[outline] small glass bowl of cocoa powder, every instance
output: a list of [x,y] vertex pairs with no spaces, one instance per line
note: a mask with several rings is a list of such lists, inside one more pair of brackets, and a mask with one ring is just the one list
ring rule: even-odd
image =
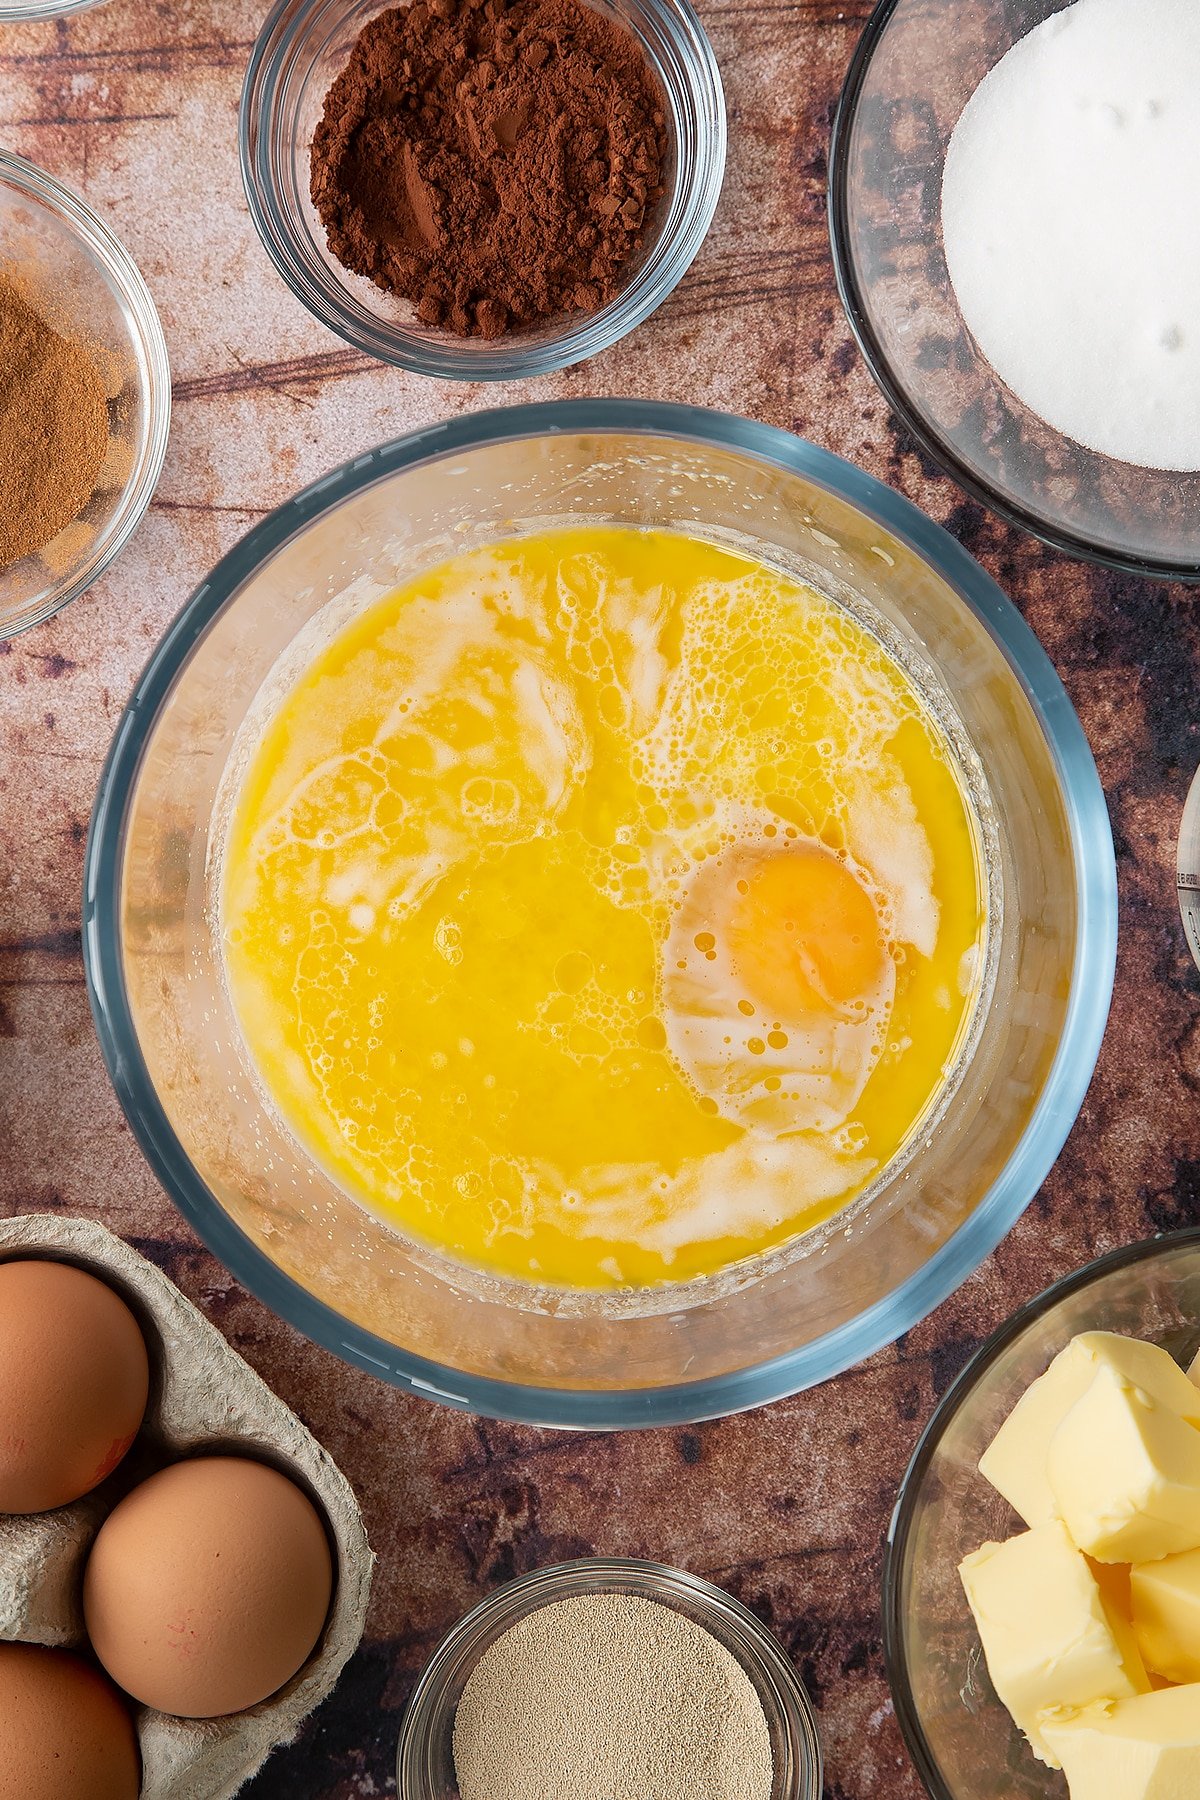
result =
[[[725,167],[726,123],[721,78],[708,40],[688,0],[578,0],[576,11],[601,21],[583,51],[584,68],[606,31],[626,40],[638,69],[618,51],[609,90],[623,97],[609,115],[596,118],[607,172],[621,165],[621,106],[645,81],[656,102],[652,107],[657,166],[645,208],[636,196],[619,202],[634,215],[630,252],[597,281],[585,270],[559,310],[534,306],[524,318],[489,299],[466,308],[387,290],[388,237],[398,229],[395,212],[384,221],[372,279],[371,246],[359,246],[360,274],[331,249],[329,222],[314,202],[314,138],[321,153],[325,105],[355,56],[362,62],[361,34],[395,11],[397,0],[279,0],[258,39],[248,70],[241,108],[241,166],[252,215],[269,255],[287,284],[313,314],[355,348],[397,366],[434,377],[494,381],[527,378],[573,365],[616,343],[665,301],[695,258],[715,211]],[[443,105],[458,89],[468,133],[438,166],[423,116],[407,131],[389,135],[392,120],[344,128],[352,153],[375,141],[380,184],[396,184],[400,230],[440,242],[452,262],[463,215],[479,221],[482,259],[522,255],[519,231],[490,230],[477,193],[473,213],[448,206],[444,169],[471,163],[469,138],[483,131],[491,152],[506,156],[518,134],[539,127],[539,102],[561,114],[565,81],[553,65],[558,49],[572,41],[567,0],[409,0],[411,12],[432,14],[427,41],[448,43],[465,8],[478,8],[481,23],[466,33],[483,47],[475,54],[453,47],[463,74],[461,85],[442,79]],[[400,111],[416,102],[402,90],[412,71],[404,61],[378,78],[379,42],[367,37],[379,89]],[[621,188],[609,173],[610,189],[595,197],[595,225],[605,238]],[[519,101],[507,106],[497,91],[517,91],[507,59],[528,69]],[[543,185],[532,157],[529,187]]]
[[[791,1661],[774,1635],[739,1600],[689,1572],[640,1559],[595,1556],[548,1567],[502,1585],[448,1632],[417,1682],[401,1729],[396,1790],[406,1800],[474,1800],[484,1791],[494,1800],[526,1800],[530,1775],[493,1735],[487,1721],[510,1720],[517,1745],[540,1739],[530,1762],[545,1764],[559,1719],[571,1722],[563,1742],[568,1764],[538,1786],[537,1800],[551,1789],[566,1796],[599,1791],[588,1769],[605,1767],[604,1791],[674,1794],[680,1790],[718,1800],[819,1800],[823,1790],[822,1755],[813,1705]],[[642,1616],[622,1645],[613,1638],[608,1668],[603,1640],[609,1627],[588,1603],[596,1595],[634,1601]],[[648,1720],[659,1718],[669,1741],[658,1784],[646,1779],[655,1746],[640,1741]],[[684,1631],[666,1633],[652,1621],[658,1607],[683,1616]],[[465,1746],[455,1730],[468,1713],[475,1754],[462,1755]],[[603,1704],[582,1707],[570,1690],[579,1681]],[[606,1766],[615,1743],[629,1766],[616,1774]],[[645,1696],[621,1718],[626,1685]],[[703,1774],[686,1766],[698,1748],[705,1753]],[[530,1705],[538,1716],[527,1733],[519,1713]],[[599,1725],[602,1740],[592,1746],[580,1739]],[[706,1646],[689,1653],[688,1637]]]
[[0,408],[0,640],[46,619],[81,594],[111,564],[141,520],[155,489],[165,454],[170,420],[170,372],[164,336],[152,298],[138,269],[110,229],[71,191],[28,161],[0,149],[0,331],[5,347],[5,386]]

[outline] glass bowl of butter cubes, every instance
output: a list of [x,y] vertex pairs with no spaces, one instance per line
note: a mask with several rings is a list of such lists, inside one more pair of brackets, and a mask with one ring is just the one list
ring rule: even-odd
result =
[[892,1520],[884,1582],[885,1647],[897,1718],[932,1800],[1118,1800],[1198,1800],[1200,1778],[1200,1228],[1121,1249],[1061,1282],[1017,1313],[982,1347],[942,1401],[914,1454]]

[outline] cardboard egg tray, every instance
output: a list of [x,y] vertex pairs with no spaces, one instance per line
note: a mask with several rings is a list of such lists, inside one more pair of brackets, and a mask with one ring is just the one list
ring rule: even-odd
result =
[[86,1645],[80,1599],[83,1568],[92,1540],[108,1511],[138,1479],[177,1457],[204,1449],[217,1453],[244,1453],[272,1463],[299,1482],[323,1511],[336,1549],[334,1597],[322,1636],[307,1664],[277,1695],[244,1713],[212,1720],[185,1720],[144,1708],[135,1709],[143,1766],[142,1800],[228,1800],[258,1770],[273,1748],[292,1740],[305,1717],[328,1696],[362,1636],[373,1561],[357,1502],[345,1477],[304,1426],[162,1273],[99,1224],[31,1215],[0,1222],[0,1262],[29,1253],[75,1264],[105,1279],[131,1305],[146,1335],[153,1375],[143,1433],[125,1461],[97,1491],[71,1506],[39,1515],[0,1515],[0,1638],[78,1649]]

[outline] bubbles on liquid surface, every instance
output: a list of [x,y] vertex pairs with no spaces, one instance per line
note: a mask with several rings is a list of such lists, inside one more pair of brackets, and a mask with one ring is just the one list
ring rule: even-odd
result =
[[[529,1271],[576,1258],[581,1279],[649,1257],[665,1269],[706,1243],[756,1239],[860,1186],[904,1127],[861,1125],[856,1112],[881,1057],[903,1055],[913,1040],[896,1013],[906,956],[928,957],[940,939],[932,853],[908,773],[941,755],[916,695],[875,642],[832,604],[715,549],[651,534],[588,532],[463,557],[355,624],[291,699],[262,747],[263,797],[229,860],[228,943],[248,1038],[272,1045],[272,1086],[329,1159],[424,1234]],[[961,1008],[976,964],[958,947],[940,986]],[[642,562],[614,553],[608,540],[638,535]]]

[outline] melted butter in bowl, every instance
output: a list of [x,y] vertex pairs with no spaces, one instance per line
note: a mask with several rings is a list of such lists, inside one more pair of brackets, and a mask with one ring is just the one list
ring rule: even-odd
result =
[[988,924],[978,822],[946,736],[915,682],[857,616],[766,565],[681,534],[604,527],[547,532],[472,552],[434,568],[355,618],[314,660],[277,706],[250,759],[225,845],[222,936],[232,997],[261,1081],[289,1128],[345,1189],[410,1237],[473,1266],[542,1284],[587,1289],[691,1280],[783,1243],[837,1212],[881,1174],[948,1090],[971,1017]]

